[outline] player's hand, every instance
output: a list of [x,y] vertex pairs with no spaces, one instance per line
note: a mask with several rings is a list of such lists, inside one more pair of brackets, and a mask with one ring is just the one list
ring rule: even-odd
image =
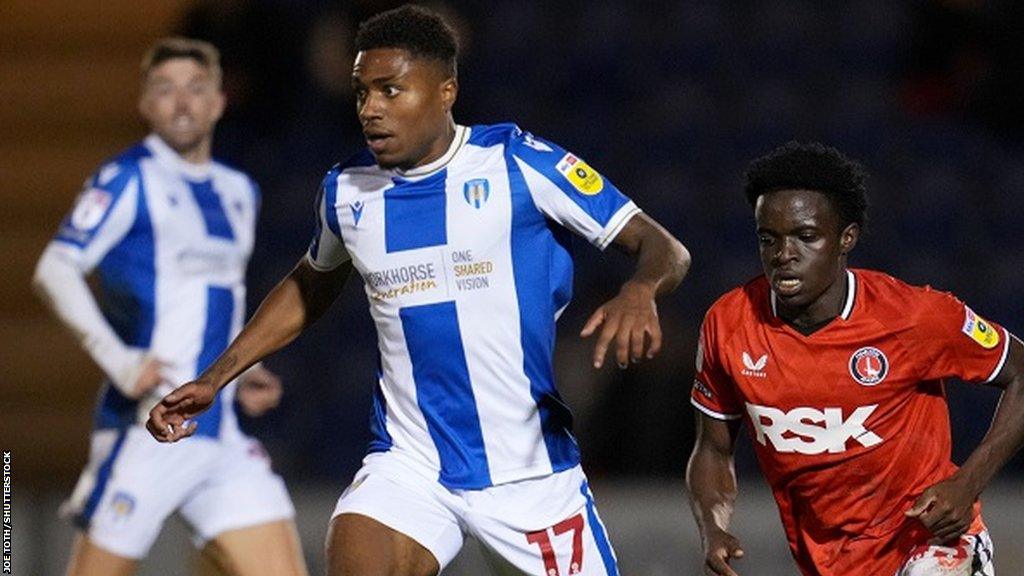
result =
[[236,393],[236,399],[246,415],[250,417],[259,417],[279,405],[283,392],[283,388],[280,378],[272,372],[258,363],[252,367],[241,376]]
[[122,390],[130,399],[137,400],[142,398],[150,391],[156,388],[165,381],[162,372],[167,364],[153,357],[145,356],[138,365],[134,369],[129,378],[131,383],[128,390]]
[[195,432],[197,424],[193,419],[211,406],[216,396],[217,388],[212,382],[204,381],[194,381],[183,385],[167,395],[150,411],[149,418],[146,423],[146,428],[155,439],[161,442],[174,442],[191,435]]
[[743,558],[744,553],[737,538],[726,532],[718,530],[706,538],[705,547],[705,555],[704,574],[708,576],[739,576],[733,569],[729,566],[730,560]]
[[626,368],[630,362],[636,363],[646,358],[653,358],[661,349],[662,337],[655,299],[655,291],[653,287],[641,283],[629,281],[623,285],[618,295],[597,309],[588,320],[580,333],[581,337],[586,338],[599,331],[594,350],[593,362],[594,368],[601,368],[603,364],[609,347],[614,343],[614,356],[619,368]]
[[908,517],[917,518],[935,537],[930,543],[934,545],[955,541],[968,530],[972,522],[974,513],[973,507],[976,496],[965,484],[953,476],[926,489],[916,500],[911,508],[904,513]]

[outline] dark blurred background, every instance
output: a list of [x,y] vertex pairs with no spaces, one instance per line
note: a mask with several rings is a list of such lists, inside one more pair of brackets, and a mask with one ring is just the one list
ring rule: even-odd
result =
[[[669,524],[691,553],[697,540],[685,503],[682,474],[692,442],[693,415],[688,400],[697,330],[704,311],[722,293],[759,273],[751,212],[741,192],[746,162],[791,139],[823,141],[862,161],[872,174],[870,224],[850,262],[953,292],[981,314],[1024,334],[1024,4],[1008,0],[623,2],[598,0],[586,2],[424,2],[446,14],[461,36],[460,92],[454,115],[461,124],[511,121],[584,157],[689,247],[695,260],[688,280],[659,306],[667,343],[659,359],[624,371],[590,368],[590,343],[575,336],[591,311],[614,293],[631,271],[630,259],[577,242],[576,299],[561,319],[557,363],[562,391],[577,416],[577,430],[589,475],[618,499],[610,504],[623,525],[642,500],[670,498]],[[135,113],[139,60],[152,40],[172,32],[212,40],[222,51],[229,108],[215,136],[215,155],[251,173],[263,188],[263,211],[249,275],[253,307],[304,253],[312,231],[314,194],[324,171],[362,147],[349,86],[354,28],[360,20],[399,2],[300,0],[174,0],[79,2],[8,0],[0,4],[0,173],[3,177],[2,260],[9,271],[0,296],[0,445],[14,452],[15,486],[22,505],[21,559],[40,575],[62,565],[65,552],[50,537],[54,504],[68,493],[85,459],[98,371],[29,293],[33,264],[86,177],[99,163],[146,134]],[[316,565],[330,507],[357,467],[365,449],[376,342],[360,282],[355,277],[327,317],[266,364],[284,378],[287,392],[281,409],[243,425],[265,442],[285,480],[316,510],[306,551]],[[954,382],[949,388],[956,461],[961,462],[986,432],[999,392]],[[781,530],[745,441],[737,464],[770,533],[766,545],[778,547]],[[1001,476],[1000,494],[1020,496],[1024,459],[1018,456]],[[660,574],[657,554],[637,554],[634,574]],[[643,539],[639,530],[610,527],[613,537]],[[1024,573],[1024,557],[1018,552],[1007,567],[1010,573]],[[1012,541],[993,530],[999,559]],[[779,568],[765,573],[793,573],[782,548]],[[679,564],[666,559],[666,575],[679,573]],[[665,559],[682,553],[666,544]]]

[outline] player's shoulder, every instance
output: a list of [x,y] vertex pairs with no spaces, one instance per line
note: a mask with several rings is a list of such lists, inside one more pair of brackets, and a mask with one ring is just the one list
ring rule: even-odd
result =
[[87,186],[94,189],[99,189],[117,195],[123,192],[131,181],[140,174],[140,163],[145,159],[153,156],[152,151],[142,142],[138,142],[120,151],[104,160],[87,181]]
[[505,122],[493,124],[480,124],[474,125],[469,128],[469,136],[467,140],[467,144],[478,147],[488,148],[501,145],[509,146],[520,141],[530,133],[525,132],[516,124],[512,122]]
[[731,290],[721,296],[709,307],[705,321],[717,324],[737,326],[742,323],[760,322],[764,319],[770,308],[768,283],[762,274]]
[[951,293],[936,289],[929,285],[914,285],[883,272],[864,269],[855,269],[854,273],[857,281],[857,289],[866,306],[875,318],[884,323],[901,322],[916,323],[922,315],[929,314],[940,308],[959,303],[958,299]]
[[343,161],[336,164],[325,174],[325,182],[327,178],[334,178],[343,173],[364,172],[368,170],[380,170],[372,153],[368,148],[364,148],[349,157]]

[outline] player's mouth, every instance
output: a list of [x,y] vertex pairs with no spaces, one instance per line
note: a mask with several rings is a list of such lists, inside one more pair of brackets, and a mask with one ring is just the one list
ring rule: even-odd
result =
[[172,119],[172,127],[177,130],[187,130],[191,129],[195,125],[195,121],[191,116],[185,115],[181,115],[176,117]]
[[797,295],[800,291],[802,287],[802,280],[798,277],[787,275],[779,275],[772,278],[772,287],[777,296],[784,297],[789,297]]
[[379,154],[385,151],[385,150],[393,140],[393,136],[387,133],[373,131],[375,132],[363,132],[368,146],[374,154]]

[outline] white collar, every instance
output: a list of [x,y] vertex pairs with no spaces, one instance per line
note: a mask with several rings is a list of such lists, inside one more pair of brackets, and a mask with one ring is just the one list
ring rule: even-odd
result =
[[425,165],[412,168],[408,170],[394,169],[395,174],[403,178],[417,178],[427,176],[436,172],[448,165],[469,138],[470,129],[464,126],[456,124],[454,137],[446,152],[441,157]]
[[213,163],[209,161],[201,164],[197,164],[186,161],[178,152],[173,149],[157,135],[155,133],[147,136],[144,140],[144,144],[159,160],[168,164],[187,178],[194,180],[201,180],[209,178],[212,168]]

